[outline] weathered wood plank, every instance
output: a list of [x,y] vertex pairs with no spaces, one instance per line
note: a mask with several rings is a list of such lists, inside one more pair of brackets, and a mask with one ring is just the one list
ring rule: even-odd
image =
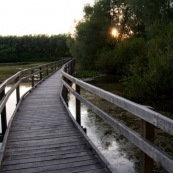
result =
[[32,153],[32,150],[29,154],[29,151],[27,154],[23,155],[12,155],[13,153],[11,155],[5,156],[5,160],[8,161],[10,161],[15,160],[17,163],[17,160],[28,160],[28,162],[35,162],[34,159],[35,158],[39,158],[52,156],[56,156],[62,158],[64,158],[62,157],[68,154],[69,155],[70,153],[70,157],[80,156],[80,153],[84,153],[87,154],[88,152],[88,155],[92,154],[92,151],[90,150],[85,149],[87,148],[79,148],[77,149],[72,149],[64,150],[62,149],[57,151],[55,150],[44,151],[44,150],[33,151]]
[[74,145],[72,144],[71,146],[67,146],[61,145],[61,148],[60,146],[46,147],[47,146],[43,147],[40,147],[40,146],[36,148],[33,149],[32,147],[30,148],[23,148],[25,149],[21,148],[24,150],[7,150],[6,152],[6,156],[5,154],[6,158],[8,156],[23,155],[33,153],[38,153],[39,151],[39,153],[43,152],[41,153],[45,152],[58,150],[60,151],[67,150],[69,151],[75,149],[85,149],[87,147],[85,143],[82,144],[82,142],[80,145],[76,145],[78,144]]
[[106,166],[103,163],[86,142],[86,140],[76,126],[67,112],[59,96],[61,88],[60,78],[61,76],[59,71],[42,83],[28,95],[25,98],[22,102],[13,120],[8,137],[5,151],[3,161],[1,164],[0,172],[13,173],[55,172],[69,173],[76,172],[84,172],[89,171],[95,173],[107,172]]
[[26,151],[33,150],[39,150],[43,149],[46,150],[54,148],[58,148],[56,149],[62,148],[66,149],[66,147],[73,146],[71,147],[76,146],[80,146],[85,145],[85,142],[83,141],[74,141],[70,143],[60,143],[57,145],[56,143],[54,144],[39,146],[24,147],[16,148],[8,148],[6,149],[6,153],[4,154],[10,154],[11,151],[11,153],[16,152]]
[[23,169],[34,168],[39,167],[44,165],[45,166],[57,164],[68,164],[74,162],[84,161],[91,160],[99,160],[94,156],[92,155],[82,156],[83,153],[82,152],[80,157],[76,155],[75,157],[59,158],[56,156],[52,156],[39,158],[32,160],[35,162],[30,162],[29,160],[28,164],[24,159],[25,162],[22,161],[24,160],[19,160],[21,161],[20,164],[15,162],[13,164],[9,163],[12,165],[8,165],[8,162],[6,167],[5,163],[3,166],[4,166],[3,171],[8,170]]
[[[50,170],[54,170],[62,172],[64,169],[64,172],[70,172],[68,173],[75,172],[79,172],[79,171],[81,172],[86,170],[90,170],[90,169],[103,167],[102,163],[101,165],[98,160],[87,160],[85,161],[74,162],[70,163],[66,164],[67,163],[63,164],[59,164],[45,165],[40,166],[33,168],[23,169],[19,169],[8,171],[5,172],[9,173],[7,172],[11,173],[9,172],[18,173],[24,173],[22,172],[28,173],[45,172],[49,171]],[[3,170],[2,172],[4,172]]]

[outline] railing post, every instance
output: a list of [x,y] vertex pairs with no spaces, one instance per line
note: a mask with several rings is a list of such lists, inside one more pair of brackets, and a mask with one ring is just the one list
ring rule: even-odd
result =
[[[141,150],[140,166],[140,173],[153,173],[153,159],[149,157],[149,156],[142,151]],[[153,125],[146,121],[142,120],[141,121],[141,136],[146,139],[152,142],[154,142],[154,125]]]
[[61,62],[62,60],[62,64],[61,64],[63,67],[64,63],[64,59],[63,56]]
[[40,80],[42,80],[42,67],[39,68],[40,72]]
[[[1,139],[2,141],[5,134],[7,126],[6,113],[6,107],[5,105],[1,113],[1,121],[2,135],[2,139]],[[5,88],[0,94],[0,100],[2,100],[2,99],[5,95]],[[2,142],[1,140],[0,142]]]
[[64,86],[63,85],[62,94],[62,95],[66,104],[68,105],[68,91],[66,87]]
[[56,62],[55,64],[55,72],[56,70]]
[[75,60],[73,60],[72,63],[72,73],[74,73],[75,65]]
[[[16,89],[16,98],[17,104],[16,105],[19,103],[20,99],[20,84],[19,84]],[[19,77],[18,76],[16,82],[20,81],[19,80]]]
[[49,66],[47,64],[46,69],[46,74],[48,77],[49,73],[49,68],[48,70]]
[[[32,76],[31,79],[31,84],[33,88],[34,86],[34,76]],[[31,70],[31,74],[35,73],[34,72],[34,70]]]
[[53,72],[53,67],[51,63],[51,75]]
[[[80,101],[76,98],[76,121],[77,121],[80,126],[81,124],[81,105]],[[80,86],[76,84],[76,91],[79,95],[80,93]]]

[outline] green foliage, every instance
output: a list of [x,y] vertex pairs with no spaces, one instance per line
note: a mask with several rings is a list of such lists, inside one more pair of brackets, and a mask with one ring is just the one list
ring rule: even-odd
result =
[[140,56],[138,55],[142,54],[145,49],[145,40],[141,38],[132,38],[123,42],[122,42],[116,46],[116,48],[110,50],[106,49],[103,49],[99,54],[100,57],[97,62],[98,67],[106,72],[111,73],[122,75],[128,73],[129,67],[129,65],[133,63],[135,57]]
[[80,78],[92,78],[100,75],[101,74],[97,71],[85,70],[80,70],[74,73],[74,75],[75,77]]
[[128,77],[125,78],[126,92],[127,96],[130,98],[141,100],[149,99],[157,99],[163,97],[172,97],[173,95],[173,30],[173,24],[172,22],[162,29],[162,35],[155,35],[155,38],[151,39],[150,41],[146,42],[146,50],[142,59],[140,58],[143,56],[136,57],[135,61],[134,62],[130,67]]
[[[124,82],[126,96],[135,100],[155,100],[161,97],[173,97],[173,26],[172,18],[173,16],[173,0],[160,0],[156,1],[150,0],[102,0],[97,0],[93,6],[87,5],[84,8],[84,18],[76,25],[76,32],[73,38],[69,37],[67,41],[71,53],[78,61],[84,69],[88,69],[101,70],[107,73],[116,74],[122,78],[120,80]],[[111,30],[112,26],[118,30],[118,34],[115,38],[111,34]]]
[[110,28],[110,20],[107,18],[109,17],[110,3],[107,3],[107,1],[100,1],[95,4],[94,7],[86,6],[84,7],[85,18],[78,23],[76,27],[76,31],[74,40],[71,38],[69,42],[68,40],[68,45],[70,48],[72,55],[77,58],[83,68],[90,69],[94,69],[97,58],[97,52],[103,48],[108,45],[109,36]]
[[1,46],[0,44],[0,63],[5,62],[14,62],[18,61],[18,58],[15,53],[15,48],[11,47],[7,46],[9,45],[2,44]]
[[50,36],[44,35],[38,35],[34,36],[28,35],[30,36],[15,37],[17,36],[8,36],[4,37],[0,36],[0,62],[11,62],[24,61],[22,62],[31,61],[52,61],[57,60],[62,57],[70,56],[69,50],[66,44],[67,36],[65,35],[53,35],[49,37]]

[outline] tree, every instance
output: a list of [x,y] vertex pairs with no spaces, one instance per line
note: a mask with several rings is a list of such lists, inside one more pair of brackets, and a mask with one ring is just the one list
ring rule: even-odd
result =
[[69,50],[66,44],[66,41],[68,36],[66,35],[54,35],[50,36],[46,35],[34,35],[36,36],[29,35],[28,35],[20,37],[14,36],[0,37],[0,45],[3,52],[7,50],[7,46],[9,51],[13,52],[13,58],[8,56],[4,54],[3,55],[4,62],[17,61],[24,61],[22,62],[29,61],[50,61],[57,60],[62,57],[66,56],[70,56]]

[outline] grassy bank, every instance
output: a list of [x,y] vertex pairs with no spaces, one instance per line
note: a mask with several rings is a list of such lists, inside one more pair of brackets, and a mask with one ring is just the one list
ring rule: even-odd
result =
[[0,82],[2,82],[6,79],[13,75],[17,72],[23,69],[24,69],[36,66],[43,64],[45,64],[45,61],[44,63],[42,62],[37,62],[35,63],[31,62],[29,63],[0,63]]

